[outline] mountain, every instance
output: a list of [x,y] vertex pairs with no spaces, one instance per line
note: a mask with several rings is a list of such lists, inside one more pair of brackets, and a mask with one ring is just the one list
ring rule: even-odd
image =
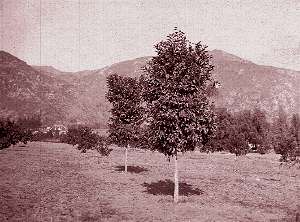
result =
[[227,107],[233,111],[238,111],[242,109],[251,109],[257,107],[265,111],[270,116],[276,116],[280,105],[283,107],[287,113],[300,113],[300,95],[299,91],[300,87],[300,72],[296,71],[267,66],[258,65],[254,63],[219,50],[214,50],[210,52],[213,58],[213,63],[215,66],[214,73],[217,80],[221,83],[221,87],[219,90],[219,94],[216,99],[216,105],[223,107]]
[[51,122],[64,119],[65,117],[65,111],[67,107],[73,100],[72,89],[71,85],[66,82],[39,72],[34,69],[25,62],[4,51],[0,51],[0,115],[6,117],[13,117],[26,115],[30,115],[43,112],[44,122]]
[[[0,115],[13,116],[41,112],[44,119],[49,122],[82,123],[97,124],[104,127],[109,117],[109,113],[110,105],[105,98],[105,94],[107,90],[106,81],[106,77],[112,73],[117,73],[121,75],[137,77],[143,73],[141,69],[152,57],[143,57],[121,62],[96,70],[90,70],[77,72],[73,73],[69,72],[62,72],[50,66],[30,66],[23,61],[3,51],[0,51]],[[299,96],[300,80],[300,72],[268,66],[261,66],[220,50],[214,50],[209,52],[213,57],[212,61],[215,67],[214,74],[215,78],[220,82],[221,86],[215,99],[217,106],[226,107],[232,111],[238,111],[242,109],[252,109],[255,107],[259,107],[268,113],[269,117],[275,116],[280,105],[289,113],[300,112],[300,100]]]

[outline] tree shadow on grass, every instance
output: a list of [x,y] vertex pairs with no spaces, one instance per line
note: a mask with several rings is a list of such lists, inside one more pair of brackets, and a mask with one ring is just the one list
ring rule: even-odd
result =
[[[127,166],[127,171],[130,173],[137,173],[137,174],[148,171],[149,170],[143,167],[137,166]],[[125,171],[125,166],[123,166],[119,165],[115,167],[116,171],[122,172]]]
[[[157,195],[169,195],[173,196],[174,192],[174,182],[168,179],[163,181],[161,180],[157,182],[149,183],[143,183],[142,185],[148,189],[144,192],[146,192],[150,194]],[[204,193],[203,191],[197,188],[193,188],[192,185],[182,182],[180,183],[179,184],[179,195],[185,196],[196,195],[200,195]]]

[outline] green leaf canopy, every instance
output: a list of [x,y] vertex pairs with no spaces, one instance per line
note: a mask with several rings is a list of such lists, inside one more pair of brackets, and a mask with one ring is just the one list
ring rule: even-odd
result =
[[149,135],[148,142],[151,149],[157,150],[168,156],[177,155],[177,152],[183,152],[195,149],[197,145],[207,143],[209,139],[213,134],[216,127],[214,114],[212,110],[212,104],[209,100],[209,87],[215,83],[211,73],[213,68],[210,62],[210,57],[207,53],[206,47],[200,43],[194,44],[190,43],[182,31],[176,31],[155,46],[157,54],[145,67],[145,75],[140,79],[143,83],[143,97],[146,103]]

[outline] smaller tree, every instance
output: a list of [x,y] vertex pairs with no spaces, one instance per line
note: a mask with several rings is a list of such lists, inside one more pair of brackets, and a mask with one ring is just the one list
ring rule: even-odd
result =
[[109,134],[108,139],[111,143],[115,144],[120,147],[125,147],[125,172],[127,172],[127,157],[128,149],[133,145],[137,144],[138,138],[139,126],[143,117],[143,109],[141,105],[141,88],[137,79],[129,77],[123,77],[116,74],[113,74],[107,77],[108,91],[106,97],[112,105],[111,114],[109,125]]
[[262,154],[266,153],[270,148],[271,148],[270,143],[269,133],[270,125],[267,120],[266,114],[261,110],[257,108],[255,108],[252,113],[252,119],[251,117],[252,123],[252,130],[251,135],[249,139],[249,143],[251,143],[256,151]]
[[234,122],[234,118],[230,112],[225,108],[217,108],[215,109],[216,121],[216,127],[217,125],[215,136],[206,144],[201,149],[201,151],[211,152],[220,151],[228,151],[230,146],[231,140],[232,129],[235,123]]
[[[281,155],[281,161],[286,162],[289,160],[293,160],[296,158],[297,150],[298,150],[297,139],[294,135],[293,133],[295,129],[293,126],[289,127],[287,115],[284,111],[282,107],[280,107],[279,110],[279,114],[273,125],[273,142],[274,150],[276,153]],[[292,118],[292,122],[291,126],[293,123],[293,119]]]
[[291,124],[290,130],[292,135],[295,139],[297,143],[298,148],[300,145],[300,117],[298,113],[297,114],[293,114],[291,119],[291,123],[290,126]]
[[11,137],[10,126],[9,128],[10,120],[0,119],[0,150],[7,148],[12,144]]
[[21,142],[25,144],[29,141],[30,141],[32,136],[31,131],[23,127],[19,124],[16,122],[9,119],[1,119],[0,122],[0,150],[16,144],[19,142]]
[[235,154],[236,156],[245,155],[249,150],[248,142],[251,135],[252,130],[251,119],[251,115],[250,111],[246,110],[241,112],[232,114],[225,109],[217,109],[216,112],[216,125],[217,123],[216,136],[203,148],[209,151],[228,151]]
[[77,145],[77,149],[82,151],[80,152],[85,153],[89,150],[95,150],[103,156],[107,156],[112,150],[108,148],[106,141],[106,138],[97,134],[93,132],[91,128],[84,126],[79,126],[81,127],[74,128],[70,128],[67,133],[63,136],[62,141],[63,142],[70,144],[74,146]]
[[17,124],[21,127],[28,130],[32,131],[37,130],[42,126],[42,122],[41,117],[40,115],[34,115],[30,116],[20,117],[17,119]]
[[296,160],[300,155],[300,119],[299,114],[293,114],[290,121],[290,128],[289,133],[290,131],[291,148],[289,151],[289,156],[291,160]]
[[246,154],[249,152],[249,148],[246,137],[244,133],[240,131],[239,127],[237,127],[236,125],[230,128],[231,132],[228,139],[229,143],[227,144],[227,148],[230,153],[234,153],[237,156],[245,155]]

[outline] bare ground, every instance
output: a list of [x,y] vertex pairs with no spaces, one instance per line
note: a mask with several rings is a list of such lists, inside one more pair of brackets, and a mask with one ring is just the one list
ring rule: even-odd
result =
[[272,154],[263,155],[253,154],[237,158],[233,155],[224,153],[206,154],[195,152],[179,156],[180,195],[180,201],[177,205],[172,202],[173,182],[173,162],[168,162],[163,155],[155,152],[139,150],[130,150],[128,157],[129,166],[127,175],[123,173],[123,150],[116,147],[109,157],[99,157],[97,153],[91,151],[83,155],[70,145],[56,143],[42,143],[34,142],[24,147],[14,146],[0,152],[0,221],[279,221],[296,221],[296,217],[300,217],[300,175],[298,166],[280,166],[278,155]]

